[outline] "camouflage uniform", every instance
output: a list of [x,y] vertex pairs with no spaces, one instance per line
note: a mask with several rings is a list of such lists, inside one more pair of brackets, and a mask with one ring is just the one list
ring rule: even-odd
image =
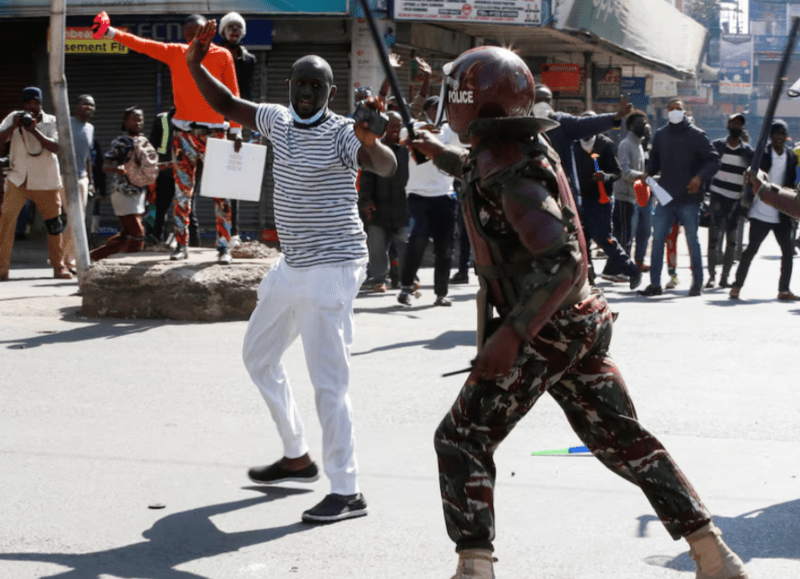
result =
[[[521,344],[520,355],[509,373],[496,381],[484,378],[474,385],[466,384],[435,433],[435,446],[439,461],[440,481],[447,530],[459,549],[491,549],[495,534],[493,500],[495,473],[493,452],[544,392],[549,392],[561,406],[577,435],[605,466],[641,488],[671,536],[678,540],[712,520],[697,494],[659,441],[640,424],[626,386],[608,352],[612,333],[613,316],[602,293],[597,288],[555,311],[539,330]],[[521,291],[505,290],[506,304],[493,303],[500,315],[494,322],[514,323],[514,304],[534,303],[528,295],[547,284],[536,279],[556,275],[560,268],[582,266],[562,258],[570,246],[586,262],[586,250],[578,222],[572,222],[571,200],[566,180],[554,152],[542,140],[530,150],[535,163],[520,162],[514,169],[497,173],[501,179],[488,179],[466,171],[467,186],[462,200],[468,225],[478,273],[495,271],[504,264],[494,261],[494,270],[481,264],[481,239],[502,239],[502,251],[511,256],[523,247],[505,212],[509,202],[508,184],[518,177],[529,182],[547,183],[547,156],[551,159],[557,186],[551,177],[549,189],[559,196],[564,222],[571,235],[564,245],[547,256],[530,257],[534,273],[526,278]],[[473,148],[470,159],[480,158],[481,147]],[[507,280],[504,287],[513,287]]]
[[625,384],[608,351],[612,333],[612,314],[598,289],[584,301],[556,314],[537,337],[522,347],[524,358],[502,381],[502,388],[492,381],[484,380],[473,386],[465,386],[435,433],[435,447],[439,458],[440,484],[448,533],[459,550],[466,548],[490,548],[495,535],[494,514],[494,494],[495,468],[492,455],[499,444],[546,391],[560,404],[573,428],[583,442],[606,467],[641,488],[669,533],[677,540],[709,522],[711,518],[695,491],[660,442],[640,424]]

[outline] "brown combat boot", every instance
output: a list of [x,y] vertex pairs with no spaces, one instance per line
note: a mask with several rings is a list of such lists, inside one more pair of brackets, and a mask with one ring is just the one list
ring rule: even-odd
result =
[[496,579],[493,570],[493,559],[491,550],[485,549],[466,549],[459,552],[459,559],[456,573],[451,579]]
[[696,579],[750,579],[741,560],[725,543],[721,538],[722,532],[711,522],[696,531],[688,535],[686,539],[690,546],[690,555],[695,561],[697,568]]

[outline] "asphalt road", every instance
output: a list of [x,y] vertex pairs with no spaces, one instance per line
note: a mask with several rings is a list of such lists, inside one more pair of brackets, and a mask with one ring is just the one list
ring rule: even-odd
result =
[[[452,287],[453,308],[433,308],[432,270],[422,270],[423,295],[410,309],[398,305],[395,292],[358,298],[351,392],[354,405],[362,489],[371,509],[367,517],[320,527],[300,524],[300,513],[319,501],[329,489],[324,478],[312,485],[253,486],[246,477],[247,467],[277,460],[282,450],[270,416],[240,361],[245,322],[199,323],[81,318],[76,283],[53,280],[43,263],[17,263],[0,290],[0,579],[146,578],[151,579],[283,578],[448,579],[457,561],[443,525],[432,434],[462,384],[463,376],[441,378],[442,373],[464,367],[473,355],[475,283]],[[643,299],[621,286],[600,282],[618,316],[612,352],[632,393],[642,422],[661,438],[706,502],[729,543],[746,560],[753,579],[784,579],[800,576],[800,424],[798,420],[799,304],[776,301],[780,251],[770,237],[756,258],[739,302],[728,300],[725,290],[714,289],[697,298],[688,298],[689,262],[681,236],[680,287],[658,298]],[[615,476],[590,456],[532,457],[531,451],[580,445],[557,405],[545,396],[497,451],[497,579],[693,579],[687,544],[670,540],[639,489]],[[313,456],[320,457],[321,440],[301,345],[293,345],[285,360],[308,432]]]

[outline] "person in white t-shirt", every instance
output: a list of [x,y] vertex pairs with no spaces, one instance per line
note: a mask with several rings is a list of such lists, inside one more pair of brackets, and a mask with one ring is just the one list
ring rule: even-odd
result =
[[[288,81],[290,106],[252,102],[237,98],[201,65],[217,27],[213,19],[200,28],[186,56],[188,67],[202,95],[216,112],[269,138],[274,150],[275,220],[283,254],[258,286],[258,304],[250,319],[242,350],[245,366],[265,399],[283,442],[284,457],[267,467],[250,469],[249,476],[255,483],[272,484],[286,481],[313,482],[320,476],[309,455],[302,422],[282,362],[283,354],[299,335],[302,339],[323,436],[323,466],[332,490],[320,503],[303,513],[302,520],[309,523],[330,522],[366,515],[368,507],[358,486],[352,408],[348,394],[350,358],[354,321],[353,303],[366,276],[367,251],[366,238],[357,208],[356,176],[359,167],[388,178],[398,166],[394,154],[364,122],[359,123],[329,111],[328,105],[336,92],[331,66],[320,56],[308,55],[293,63]],[[380,107],[376,99],[367,101],[367,106]]]
[[[800,300],[789,288],[792,273],[793,261],[792,225],[791,218],[756,198],[749,209],[749,235],[748,244],[743,252],[729,296],[733,299],[738,299],[753,259],[765,238],[772,231],[781,249],[781,271],[778,288],[778,299],[789,301]],[[771,142],[762,158],[761,169],[767,172],[771,183],[783,186],[794,187],[797,174],[797,155],[785,145],[788,134],[788,127],[784,121],[778,119],[773,122],[770,129]]]
[[[397,298],[400,303],[407,306],[411,305],[410,297],[414,291],[417,272],[421,264],[428,240],[432,238],[434,243],[434,278],[435,306],[451,306],[451,301],[447,298],[458,204],[455,195],[453,177],[442,172],[432,163],[417,164],[412,155],[409,160],[409,177],[406,187],[409,214],[411,218],[411,229],[401,272],[401,290]],[[427,117],[427,123],[419,123],[419,126],[431,125],[439,105],[439,97],[428,97],[424,104],[424,112]],[[448,145],[459,144],[458,137],[451,129],[448,123],[441,125],[437,138]]]

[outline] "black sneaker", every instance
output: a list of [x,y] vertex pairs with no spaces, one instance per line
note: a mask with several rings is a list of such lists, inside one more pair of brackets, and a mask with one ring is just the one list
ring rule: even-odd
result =
[[637,266],[629,277],[628,282],[629,280],[629,287],[632,291],[638,288],[642,281],[643,275]]
[[469,277],[468,272],[461,272],[459,271],[450,278],[449,284],[464,284],[469,283]]
[[309,523],[320,523],[333,522],[367,515],[367,504],[361,492],[356,494],[347,496],[336,494],[329,494],[318,504],[312,508],[304,512],[302,516],[302,521]]
[[282,466],[281,462],[279,461],[273,464],[263,467],[249,469],[248,476],[252,482],[263,484],[275,484],[285,482],[303,482],[308,483],[313,482],[319,479],[319,472],[315,462],[302,469],[297,471],[290,470]]
[[663,293],[661,286],[650,284],[643,290],[639,290],[638,294],[645,297],[650,297],[660,295]]
[[405,306],[411,306],[410,292],[403,290],[398,294],[397,299],[399,303]]

